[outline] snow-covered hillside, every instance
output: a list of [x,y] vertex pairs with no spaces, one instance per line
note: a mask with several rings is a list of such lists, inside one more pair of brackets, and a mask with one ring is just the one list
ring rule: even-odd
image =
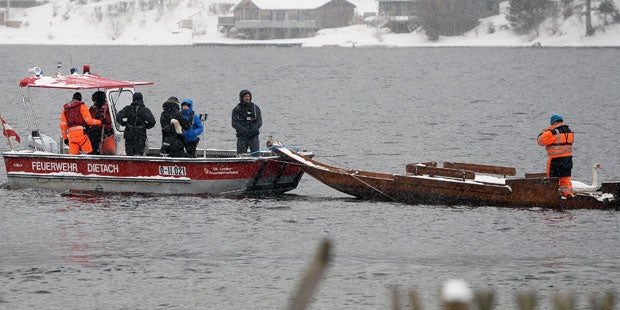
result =
[[[138,1],[128,6],[129,2],[116,0],[86,1],[58,0],[44,5],[27,9],[11,8],[10,13],[10,20],[21,21],[22,26],[18,28],[0,26],[0,44],[56,44],[101,45],[186,45],[196,43],[237,43],[248,42],[226,37],[217,30],[217,4],[223,0],[179,0],[177,5],[149,7],[139,7]],[[543,46],[620,46],[620,23],[605,27],[604,31],[597,31],[594,36],[585,37],[584,17],[575,15],[565,20],[550,21],[542,26],[538,36],[517,36],[510,29],[504,15],[508,2],[502,2],[500,15],[489,17],[482,20],[479,26],[462,36],[452,37],[442,37],[436,42],[430,42],[422,31],[406,34],[393,34],[385,29],[378,29],[363,25],[321,30],[315,37],[309,38],[284,40],[288,42],[301,43],[305,46],[339,45],[344,46],[527,46],[539,43]],[[349,0],[357,6],[357,14],[377,11],[377,2],[373,0]],[[602,23],[600,15],[593,14],[593,26],[598,28]],[[617,7],[620,7],[620,0],[615,0]],[[261,41],[262,44],[274,41]]]

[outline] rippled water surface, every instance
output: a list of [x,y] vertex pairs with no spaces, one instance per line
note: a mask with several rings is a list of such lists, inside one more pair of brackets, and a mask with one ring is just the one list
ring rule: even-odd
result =
[[[283,309],[322,237],[334,241],[334,258],[314,298],[311,309],[390,309],[390,288],[417,290],[428,309],[438,308],[438,289],[447,278],[463,278],[478,290],[493,289],[497,294],[497,309],[516,309],[514,294],[532,289],[539,293],[541,309],[551,309],[551,296],[556,292],[576,292],[579,309],[587,309],[589,294],[613,291],[618,295],[620,248],[619,220],[617,211],[581,211],[559,212],[534,209],[519,209],[419,206],[353,200],[304,175],[298,189],[278,199],[242,199],[154,196],[65,197],[53,192],[0,189],[0,309]],[[534,142],[552,112],[560,112],[576,134],[574,179],[590,183],[592,162],[602,163],[598,181],[620,181],[619,143],[620,87],[618,49],[432,48],[267,48],[0,46],[3,68],[0,73],[1,114],[25,138],[28,132],[17,85],[29,67],[41,66],[46,74],[53,73],[58,60],[68,67],[90,63],[93,71],[112,78],[155,81],[155,86],[142,88],[147,105],[158,115],[164,100],[170,96],[193,98],[197,111],[210,113],[205,141],[209,147],[234,148],[235,140],[229,117],[241,89],[249,88],[263,112],[262,142],[269,136],[315,152],[317,159],[334,165],[387,172],[404,172],[405,163],[425,161],[458,161],[515,166],[518,174],[545,171],[545,151]],[[35,90],[37,95],[50,101],[38,101],[41,132],[58,136],[60,105],[69,99],[72,92]],[[160,142],[159,125],[148,134],[153,147]],[[3,164],[0,180],[7,181]],[[6,139],[0,148],[7,151]]]

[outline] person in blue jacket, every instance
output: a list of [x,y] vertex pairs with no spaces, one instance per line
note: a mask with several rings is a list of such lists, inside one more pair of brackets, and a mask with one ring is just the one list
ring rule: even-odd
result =
[[185,119],[189,121],[190,125],[189,129],[183,132],[186,142],[186,151],[189,157],[196,157],[196,149],[198,144],[200,140],[200,136],[203,131],[203,125],[198,115],[194,113],[193,106],[193,101],[187,98],[182,100],[181,105],[181,113]]

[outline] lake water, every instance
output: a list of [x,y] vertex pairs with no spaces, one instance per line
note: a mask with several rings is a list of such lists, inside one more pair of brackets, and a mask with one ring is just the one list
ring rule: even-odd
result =
[[[550,309],[553,293],[576,293],[578,309],[587,309],[589,294],[613,291],[617,296],[620,279],[620,222],[617,211],[581,211],[559,212],[535,209],[448,207],[358,201],[329,188],[305,175],[297,189],[278,199],[239,199],[154,196],[75,198],[44,191],[0,189],[0,309],[283,309],[322,237],[334,241],[334,258],[312,302],[311,309],[390,309],[392,287],[417,290],[428,310],[437,308],[440,284],[451,278],[463,278],[478,290],[495,290],[497,309],[516,309],[514,294],[532,289],[538,292],[540,309]],[[140,88],[147,104],[157,116],[166,97],[192,98],[196,111],[208,114],[206,146],[233,149],[236,143],[229,119],[241,89],[250,89],[263,112],[262,145],[269,136],[315,152],[317,159],[333,165],[386,172],[403,173],[408,162],[457,161],[514,166],[519,174],[545,171],[546,151],[534,142],[539,131],[547,127],[550,114],[558,111],[576,133],[573,178],[590,184],[592,163],[600,162],[599,181],[620,181],[620,126],[619,49],[608,48],[301,48],[0,46],[3,68],[0,74],[1,114],[25,138],[28,132],[17,84],[30,67],[40,66],[46,74],[54,73],[57,60],[64,63],[63,71],[89,63],[93,72],[117,79],[154,81],[156,85]],[[47,99],[39,103],[40,130],[56,138],[61,104],[70,99],[72,91],[32,91]],[[161,139],[158,125],[148,133],[151,146],[157,146]],[[0,181],[7,181],[2,164]],[[0,150],[9,149],[5,139]]]

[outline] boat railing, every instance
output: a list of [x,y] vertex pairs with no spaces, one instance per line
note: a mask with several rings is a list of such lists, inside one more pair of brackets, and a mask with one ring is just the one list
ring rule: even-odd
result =
[[[196,149],[196,158],[231,158],[238,157],[236,150],[209,149]],[[161,153],[160,148],[149,148],[147,152],[147,156],[162,157]],[[274,154],[270,151],[261,151],[257,153],[258,157],[263,157],[274,156]],[[251,157],[251,155],[240,155],[245,156]]]

